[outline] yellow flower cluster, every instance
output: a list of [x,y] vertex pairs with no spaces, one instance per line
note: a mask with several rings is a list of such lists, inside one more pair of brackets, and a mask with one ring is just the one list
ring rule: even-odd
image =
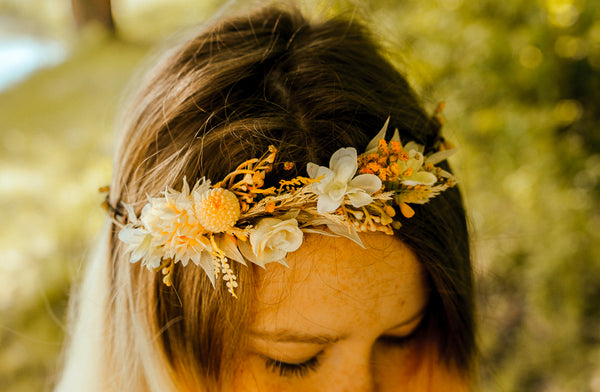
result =
[[[403,146],[399,140],[393,140],[388,143],[385,139],[380,139],[375,151],[365,153],[358,157],[359,173],[376,175],[382,180],[385,190],[394,192],[393,200],[405,217],[409,218],[414,215],[414,210],[407,203],[420,204],[425,203],[438,194],[449,187],[454,186],[455,182],[451,174],[434,166],[443,156],[434,154],[426,158],[423,153],[424,147],[414,142],[410,142]],[[443,155],[444,159],[453,152],[449,151]]]

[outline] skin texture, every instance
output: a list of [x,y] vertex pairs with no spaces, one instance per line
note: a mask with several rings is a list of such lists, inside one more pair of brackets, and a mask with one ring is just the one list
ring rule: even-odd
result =
[[[236,373],[233,391],[373,391],[430,390],[431,386],[416,381],[417,375],[423,373],[421,365],[426,344],[417,332],[428,301],[428,286],[424,271],[413,252],[397,238],[379,233],[362,233],[361,237],[367,249],[362,248],[348,239],[311,234],[305,235],[303,245],[295,252],[288,254],[287,259],[290,269],[278,264],[270,264],[258,273],[257,299],[249,339],[249,350],[243,356],[242,364]],[[308,361],[312,365],[303,370],[281,370],[273,360],[294,364]]]

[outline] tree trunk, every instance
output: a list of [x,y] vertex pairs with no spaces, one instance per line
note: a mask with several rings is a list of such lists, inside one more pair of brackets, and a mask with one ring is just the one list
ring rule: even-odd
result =
[[80,29],[87,25],[89,22],[96,21],[106,28],[109,32],[114,33],[115,31],[115,27],[111,5],[111,0],[71,0],[73,15],[78,28]]

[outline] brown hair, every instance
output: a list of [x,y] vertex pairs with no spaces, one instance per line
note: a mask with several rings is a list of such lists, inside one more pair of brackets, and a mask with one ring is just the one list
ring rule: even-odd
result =
[[[339,18],[311,23],[297,12],[268,7],[246,16],[230,18],[209,26],[174,52],[151,72],[130,109],[120,140],[110,198],[112,206],[124,202],[133,204],[138,211],[150,195],[157,195],[166,185],[179,186],[185,176],[190,184],[204,176],[216,182],[245,160],[262,155],[271,144],[278,148],[278,160],[296,162],[296,171],[285,172],[276,168],[268,177],[272,182],[304,174],[307,161],[326,165],[333,152],[342,147],[353,147],[362,152],[389,116],[391,129],[397,128],[403,141],[415,141],[430,147],[438,135],[439,123],[428,116],[405,78],[386,60],[370,35],[360,23]],[[118,228],[113,225],[110,240],[110,262],[106,278],[110,281],[105,331],[106,336],[107,374],[115,374],[127,359],[136,363],[135,356],[125,359],[115,347],[139,347],[139,340],[149,339],[156,356],[163,359],[168,373],[181,388],[202,385],[207,388],[228,378],[232,369],[223,364],[235,359],[235,350],[242,343],[252,298],[252,268],[233,266],[241,284],[236,301],[219,284],[214,290],[201,268],[176,266],[172,289],[161,283],[161,275],[126,261],[116,237]],[[467,228],[460,192],[453,188],[426,205],[416,207],[416,214],[396,233],[416,254],[429,274],[432,290],[427,320],[440,356],[447,367],[469,378],[474,354],[473,292]]]

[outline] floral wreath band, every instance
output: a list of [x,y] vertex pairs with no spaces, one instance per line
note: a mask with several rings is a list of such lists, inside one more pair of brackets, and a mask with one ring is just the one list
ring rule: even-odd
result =
[[[305,233],[317,233],[332,236],[344,236],[363,246],[358,232],[379,231],[390,235],[401,226],[397,212],[408,218],[415,214],[409,204],[423,204],[456,183],[452,174],[434,165],[450,157],[456,150],[441,138],[432,151],[424,155],[424,147],[412,141],[402,146],[397,129],[389,143],[385,139],[389,118],[362,155],[358,155],[355,148],[341,148],[332,155],[328,167],[307,163],[308,177],[298,176],[290,180],[281,180],[278,187],[264,188],[265,175],[272,170],[277,151],[272,145],[262,157],[245,161],[221,181],[213,185],[205,178],[199,179],[191,190],[185,178],[180,192],[168,187],[157,197],[150,197],[138,218],[131,204],[122,203],[125,213],[120,212],[106,201],[102,204],[111,214],[114,221],[121,227],[117,237],[126,245],[132,264],[140,261],[147,269],[162,270],[164,284],[171,287],[174,265],[179,262],[186,267],[190,261],[204,269],[214,287],[219,274],[225,280],[228,291],[236,298],[237,278],[230,265],[230,260],[246,265],[246,260],[263,267],[268,263],[277,262],[287,266],[286,255],[300,248]],[[284,162],[284,169],[289,170],[295,165],[291,162]]]

